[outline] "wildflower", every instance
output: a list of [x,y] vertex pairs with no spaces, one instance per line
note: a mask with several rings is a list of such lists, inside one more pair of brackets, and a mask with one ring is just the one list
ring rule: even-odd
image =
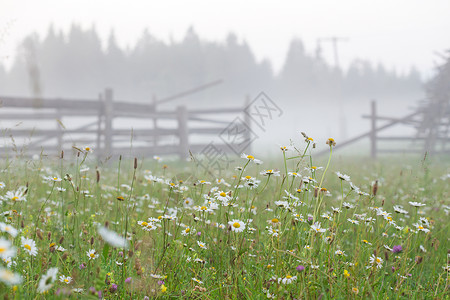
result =
[[69,284],[72,280],[73,279],[69,276],[61,275],[59,279],[59,281],[64,283]]
[[203,284],[203,282],[198,279],[194,278],[192,278],[193,281],[199,283],[199,284]]
[[347,202],[343,202],[343,207],[349,209],[354,208],[354,205],[351,204]]
[[348,278],[349,276],[350,278],[350,273],[346,270],[344,270],[344,276]]
[[326,142],[326,144],[330,146],[331,147],[336,146],[336,143],[334,139],[333,138],[329,138]]
[[164,293],[167,291],[167,287],[165,285],[161,285],[161,292]]
[[210,182],[203,180],[199,180],[197,183],[201,185],[211,185],[211,182]]
[[83,149],[84,152],[87,153],[92,153],[93,152],[93,148],[92,148],[89,146],[85,146]]
[[401,250],[403,250],[401,245],[395,245],[394,247],[393,245],[392,252],[395,253],[399,253],[403,251]]
[[430,230],[426,228],[420,224],[413,224],[416,228],[418,231],[422,231],[426,233],[428,233]]
[[216,199],[223,202],[227,202],[231,200],[231,197],[226,193],[222,191],[218,191],[215,195]]
[[89,260],[96,260],[94,259],[98,258],[99,254],[96,253],[95,249],[90,249],[90,250],[86,252],[87,256],[88,256]]
[[127,240],[119,235],[115,232],[110,230],[105,227],[101,226],[98,227],[98,232],[104,241],[116,248],[123,248],[127,249],[128,248],[128,244]]
[[311,229],[318,233],[322,233],[326,231],[326,229],[321,228],[321,227],[320,223],[316,223],[312,225],[311,224]]
[[294,172],[288,172],[288,175],[294,177],[301,177],[301,174]]
[[359,221],[358,220],[354,220],[349,218],[347,219],[350,223],[358,225],[359,223]]
[[368,245],[372,245],[372,243],[371,243],[366,240],[362,240],[363,243]]
[[304,271],[305,267],[302,265],[298,265],[296,268],[297,271],[300,272]]
[[23,201],[24,203],[26,200],[26,198],[24,194],[25,192],[25,188],[19,188],[18,190],[14,191],[7,191],[5,195],[1,197],[2,200],[15,202],[19,202]]
[[383,259],[379,257],[376,257],[373,253],[369,259],[369,263],[377,267],[377,268],[381,268],[382,267]]
[[197,242],[198,246],[201,248],[206,250],[207,248],[205,243],[198,241]]
[[16,251],[11,242],[8,240],[1,238],[0,239],[0,258],[1,258],[5,259],[9,257],[13,257],[16,255]]
[[24,251],[28,252],[31,256],[36,256],[38,252],[35,241],[31,239],[25,238],[22,235],[21,240],[22,247],[26,250]]
[[345,174],[339,173],[341,172],[336,172],[336,174],[338,177],[340,179],[344,181],[350,181],[350,176]]
[[126,284],[131,283],[132,278],[130,277],[129,277],[125,279],[125,283],[128,283]]
[[359,293],[359,289],[357,287],[353,287],[352,290],[353,293],[357,295]]
[[19,274],[11,272],[10,270],[6,269],[0,267],[0,282],[2,282],[9,286],[14,285],[20,284],[22,282],[22,278]]
[[4,189],[5,187],[5,183],[4,182],[0,182],[0,189]]
[[37,290],[39,293],[43,293],[47,291],[52,287],[53,283],[56,279],[57,278],[58,268],[51,268],[49,269],[48,269],[46,274],[41,277]]
[[425,206],[425,204],[417,202],[408,202],[409,204],[415,207],[418,207]]
[[262,175],[267,176],[273,175],[274,176],[280,176],[280,171],[275,171],[271,169],[267,169],[269,170],[265,170],[259,173]]
[[255,158],[254,156],[245,154],[246,153],[242,153],[241,156],[241,158],[244,158],[250,160],[248,161],[252,161],[256,164],[260,164],[264,163],[260,160]]
[[345,252],[341,250],[336,250],[335,253],[336,255],[341,256],[345,255]]
[[286,275],[284,278],[278,278],[278,283],[286,284],[290,284],[295,281],[296,281],[297,277],[297,276]]
[[243,232],[245,228],[245,223],[242,221],[235,219],[228,222],[228,223],[230,226],[232,231],[235,232]]
[[116,292],[118,287],[117,284],[113,283],[109,289],[110,292],[112,293]]
[[158,162],[162,161],[162,158],[158,156],[154,155],[153,158],[155,160]]
[[408,211],[404,210],[400,205],[397,205],[393,207],[393,208],[396,213],[405,214],[405,215],[408,214]]
[[267,227],[265,228],[269,231],[269,235],[273,237],[278,237],[280,233],[280,230],[276,229],[272,227]]

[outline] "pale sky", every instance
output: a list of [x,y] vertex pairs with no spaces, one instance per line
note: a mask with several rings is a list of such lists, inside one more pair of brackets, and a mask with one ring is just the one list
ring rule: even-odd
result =
[[[133,46],[145,28],[158,38],[166,41],[182,39],[191,24],[202,39],[223,42],[229,32],[234,32],[240,40],[246,40],[259,60],[266,58],[271,61],[276,72],[281,68],[291,40],[296,37],[301,38],[304,42],[308,52],[314,53],[317,39],[332,36],[347,37],[348,41],[339,44],[339,55],[342,66],[347,67],[350,62],[357,58],[367,59],[374,63],[382,62],[388,67],[403,73],[415,65],[427,77],[431,75],[436,62],[440,61],[435,51],[442,53],[450,47],[450,0],[379,0],[375,1],[361,0],[260,1],[248,0],[231,0],[223,1],[201,0],[186,1],[166,0],[155,1],[83,0],[0,0],[0,63],[8,66],[12,62],[17,44],[28,34],[36,30],[42,38],[46,33],[50,24],[66,32],[74,22],[87,29],[94,25],[103,42],[107,39],[111,29],[115,30],[117,40],[121,46]],[[331,43],[322,43],[323,54],[330,63],[334,63]]]

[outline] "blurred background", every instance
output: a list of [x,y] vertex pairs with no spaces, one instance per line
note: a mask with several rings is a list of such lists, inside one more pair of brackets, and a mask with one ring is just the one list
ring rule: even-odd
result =
[[[319,1],[111,1],[66,0],[52,1],[0,0],[0,104],[0,124],[4,141],[3,150],[11,148],[11,136],[15,137],[12,148],[28,147],[37,154],[39,149],[53,149],[86,144],[111,152],[117,147],[143,147],[139,153],[163,154],[168,148],[177,147],[174,154],[193,149],[201,153],[212,140],[235,153],[248,150],[264,156],[276,151],[279,145],[289,145],[289,139],[302,140],[301,131],[318,141],[318,148],[326,148],[325,140],[332,136],[338,144],[369,132],[384,122],[401,121],[391,125],[408,125],[401,127],[389,126],[390,135],[404,138],[393,141],[400,151],[411,149],[410,143],[425,133],[425,140],[433,130],[435,139],[448,141],[448,114],[439,115],[445,128],[430,129],[430,111],[400,120],[430,104],[430,98],[439,98],[438,112],[448,108],[448,94],[442,99],[435,95],[437,90],[448,91],[448,77],[437,79],[448,62],[450,18],[450,2],[446,0],[424,1],[363,1],[359,0]],[[230,135],[236,117],[243,125],[236,126],[235,134],[248,125],[251,129],[242,142],[234,140],[231,147],[223,135]],[[262,101],[276,106],[273,114],[258,125],[258,117],[264,110],[258,97],[263,92],[265,97]],[[369,153],[369,139],[362,139],[351,151]],[[108,115],[108,101],[122,103],[112,108],[112,115]],[[80,100],[104,104],[90,106]],[[432,84],[438,80],[443,81],[439,88]],[[372,114],[372,119],[361,118]]]

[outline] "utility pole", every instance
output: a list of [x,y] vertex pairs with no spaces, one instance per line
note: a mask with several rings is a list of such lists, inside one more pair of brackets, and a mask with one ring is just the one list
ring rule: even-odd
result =
[[[345,114],[344,107],[343,93],[341,84],[339,84],[337,92],[338,101],[339,121],[339,129],[340,139],[345,140],[347,139],[347,130]],[[338,50],[338,42],[347,42],[349,39],[345,37],[330,36],[332,37],[321,38],[317,40],[318,46],[319,48],[321,41],[331,42],[333,47],[334,57],[334,63],[336,70],[340,69]]]
[[341,42],[348,42],[349,40],[348,38],[344,37],[331,36],[331,37],[317,39],[319,44],[322,41],[331,42],[333,47],[335,68],[336,67],[337,68],[341,67],[339,65],[338,46],[338,43]]

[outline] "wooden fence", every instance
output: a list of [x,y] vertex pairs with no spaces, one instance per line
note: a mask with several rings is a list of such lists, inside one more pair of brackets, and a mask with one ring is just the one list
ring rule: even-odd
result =
[[[90,100],[68,99],[41,99],[10,97],[0,97],[0,121],[4,122],[11,121],[17,122],[24,121],[34,124],[47,124],[43,127],[36,125],[31,129],[12,126],[8,128],[2,128],[4,137],[13,139],[22,138],[27,140],[23,147],[30,154],[36,153],[55,154],[63,150],[67,150],[75,146],[90,145],[100,157],[104,157],[132,152],[135,155],[157,155],[174,154],[184,159],[189,156],[189,150],[193,153],[201,151],[209,144],[211,140],[216,140],[214,147],[226,153],[234,151],[233,143],[239,143],[239,138],[230,143],[217,142],[217,137],[234,121],[234,125],[238,122],[237,130],[227,135],[241,133],[239,122],[248,129],[250,125],[250,118],[244,112],[245,106],[232,108],[196,109],[188,110],[187,106],[179,106],[172,110],[159,110],[155,102],[148,104],[124,102],[114,100],[112,89],[107,89],[96,99]],[[10,143],[0,146],[3,155],[16,147]],[[69,118],[75,121],[78,125],[67,125]],[[140,127],[135,127],[135,123],[141,123]]]
[[[361,134],[346,141],[337,144],[336,149],[340,149],[364,139],[369,138],[370,144],[370,154],[371,158],[376,158],[379,153],[423,153],[427,152],[429,154],[450,153],[449,144],[450,146],[450,138],[448,128],[449,124],[437,122],[437,128],[433,133],[427,132],[421,132],[418,130],[423,122],[424,114],[427,114],[426,107],[419,108],[407,115],[402,117],[390,117],[380,116],[377,112],[376,101],[371,101],[371,108],[370,115],[363,115],[362,117],[370,120],[371,127],[370,131]],[[406,125],[409,129],[413,128],[415,133],[408,135],[380,135],[381,132],[385,132],[397,125]],[[396,147],[385,148],[380,146],[380,142],[388,142],[392,145],[396,143]],[[329,153],[328,149],[317,153],[320,155]],[[443,129],[438,126],[448,126]]]

